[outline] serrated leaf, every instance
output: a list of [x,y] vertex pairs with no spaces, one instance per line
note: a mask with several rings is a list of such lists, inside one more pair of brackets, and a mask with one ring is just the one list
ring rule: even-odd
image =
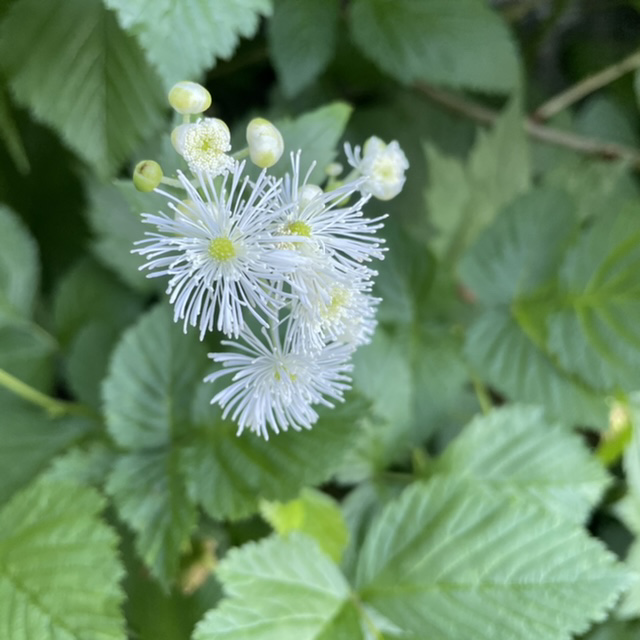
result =
[[107,491],[111,495],[121,517],[136,533],[136,548],[153,575],[167,588],[178,573],[180,552],[187,549],[190,534],[196,523],[196,508],[188,499],[183,481],[179,473],[177,451],[145,451],[122,456],[117,460],[107,482]]
[[104,507],[104,500],[94,491],[77,485],[39,480],[17,495],[0,512],[0,636],[13,640],[83,640],[88,637],[103,640],[126,640],[125,627],[120,605],[124,597],[119,584],[123,573],[116,554],[117,537],[99,518],[99,513]]
[[97,487],[102,487],[108,474],[112,467],[116,458],[116,453],[112,448],[101,442],[93,442],[86,448],[74,448],[55,459],[47,473],[47,477],[50,481],[63,482],[70,482]]
[[366,0],[355,0],[350,7],[350,27],[355,41],[365,55],[385,71],[405,84],[423,80],[456,88],[468,88],[488,91],[507,92],[518,85],[519,65],[517,52],[508,29],[499,16],[479,0]]
[[369,405],[355,394],[348,394],[344,403],[333,409],[319,408],[320,418],[310,431],[282,433],[268,441],[250,435],[236,436],[237,426],[229,422],[223,422],[213,414],[207,402],[215,394],[210,385],[201,387],[202,403],[208,410],[203,416],[195,416],[200,427],[189,445],[183,449],[182,468],[186,478],[191,499],[200,503],[210,516],[216,519],[244,517],[257,511],[259,499],[286,500],[296,496],[301,487],[321,483],[331,477],[358,436],[361,420]]
[[426,149],[430,180],[426,195],[429,217],[437,233],[431,241],[432,248],[439,257],[455,261],[461,251],[473,241],[480,232],[492,222],[502,207],[527,190],[531,181],[531,170],[528,144],[523,130],[520,100],[513,99],[490,131],[479,131],[477,139],[466,163],[448,157],[432,146],[427,145]]
[[55,455],[63,451],[94,426],[86,420],[72,417],[57,419],[50,419],[43,410],[14,401],[10,403],[4,402],[1,409],[2,417],[0,423],[0,503],[4,502],[16,492],[27,484],[45,469]]
[[343,515],[336,501],[329,496],[319,491],[308,488],[304,488],[296,499],[286,503],[271,501],[263,501],[260,506],[260,512],[278,534],[283,535],[296,531],[306,534],[314,539],[322,551],[338,564],[348,540],[348,533]]
[[640,541],[636,540],[631,546],[626,555],[625,560],[625,564],[629,569],[635,575],[636,579],[627,592],[617,608],[617,616],[623,619],[632,619],[640,617]]
[[180,81],[199,78],[204,71],[214,66],[216,58],[229,59],[238,45],[240,37],[252,37],[258,29],[260,18],[271,14],[271,0],[182,0],[178,3],[171,0],[105,0],[105,5],[116,11],[121,25],[137,39],[147,58],[161,77],[167,88]]
[[291,162],[289,154],[301,149],[300,174],[305,175],[312,163],[316,163],[314,168],[310,175],[309,181],[318,184],[324,179],[326,166],[330,164],[336,157],[336,147],[343,134],[352,111],[352,107],[342,102],[335,102],[306,113],[294,119],[280,119],[275,122],[283,137],[285,145],[285,151],[282,157],[270,172],[277,177],[283,176],[286,172],[291,171]]
[[552,513],[577,523],[584,523],[610,482],[604,469],[588,451],[578,436],[561,425],[547,420],[541,409],[515,405],[477,418],[469,424],[436,463],[435,472],[466,478],[475,484],[481,484],[508,494],[522,495],[542,505]]
[[193,333],[183,334],[182,327],[173,322],[170,310],[163,306],[158,306],[146,314],[124,334],[114,353],[103,389],[104,395],[104,408],[107,428],[118,444],[127,448],[150,448],[166,444],[188,425],[190,403],[196,384],[207,361],[205,348]]
[[360,597],[402,628],[424,637],[455,640],[472,636],[478,640],[567,640],[571,634],[586,630],[593,621],[602,619],[629,582],[629,576],[604,547],[577,527],[521,500],[506,501],[502,495],[490,493],[456,480],[435,478],[427,485],[416,483],[385,509],[369,531],[360,556],[356,584]]
[[365,637],[360,627],[360,615],[350,599],[351,592],[347,581],[327,556],[321,552],[313,540],[301,534],[294,534],[287,538],[271,538],[258,543],[250,543],[231,551],[219,566],[218,573],[228,596],[217,609],[211,610],[196,627],[193,640],[240,640],[250,637],[256,640],[314,640],[345,639],[359,640]]
[[0,308],[7,308],[26,317],[31,316],[39,283],[39,263],[37,246],[30,233],[20,219],[6,206],[0,206]]
[[601,429],[606,428],[608,411],[604,398],[600,397],[591,389],[561,369],[506,309],[495,308],[484,311],[471,326],[466,337],[465,354],[470,363],[486,382],[511,399],[526,403],[538,404],[545,407],[549,415],[568,425],[586,425]]
[[142,223],[140,212],[156,212],[165,207],[166,199],[154,193],[142,193],[137,191],[131,181],[118,180],[108,186],[93,182],[89,187],[90,206],[88,212],[89,221],[96,237],[92,248],[97,258],[106,266],[113,270],[126,284],[141,292],[159,291],[164,283],[157,279],[150,279],[139,269],[145,262],[138,254],[131,254],[136,241],[143,239],[147,226]]
[[268,41],[272,59],[285,95],[293,97],[312,82],[326,68],[334,53],[336,43],[340,5],[339,0],[325,0],[321,3],[314,0],[275,0],[273,15],[268,24]]
[[30,108],[38,119],[54,128],[75,151],[102,174],[110,174],[123,162],[141,140],[157,130],[162,122],[163,98],[156,76],[146,63],[136,43],[120,29],[114,15],[105,9],[99,0],[23,0],[12,5],[2,25],[0,36],[0,58],[11,88],[19,102]]
[[593,387],[608,391],[617,388],[631,392],[640,386],[640,331],[634,319],[640,311],[640,209],[631,206],[606,217],[599,218],[579,239],[567,254],[559,274],[559,283],[561,302],[560,309],[549,317],[549,346],[564,368],[587,381]]

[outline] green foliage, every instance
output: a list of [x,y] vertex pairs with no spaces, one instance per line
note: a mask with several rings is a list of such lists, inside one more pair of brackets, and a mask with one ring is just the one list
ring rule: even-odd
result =
[[124,618],[118,609],[124,595],[119,584],[123,573],[116,554],[117,536],[98,518],[105,502],[95,491],[78,485],[50,483],[45,479],[36,482],[17,495],[0,510],[0,631],[4,637],[18,640],[67,638],[77,640],[89,637],[111,640],[125,640]]
[[261,505],[261,513],[279,535],[289,534],[294,531],[298,531],[308,535],[314,539],[322,550],[338,565],[348,539],[348,533],[344,519],[337,503],[326,495],[318,491],[310,489],[303,489],[300,497],[287,503],[273,502],[264,501]]
[[[368,533],[358,563],[356,585],[362,598],[397,625],[419,636],[457,639],[473,633],[476,638],[496,640],[519,638],[544,639],[567,638],[569,633],[584,631],[592,620],[602,619],[627,583],[627,576],[615,563],[613,556],[598,543],[567,522],[560,520],[522,500],[513,499],[450,479],[434,479],[426,486],[417,483],[383,511]],[[513,562],[525,547],[536,562]]]
[[[531,179],[531,172],[528,147],[522,127],[520,102],[514,99],[489,133],[480,131],[466,164],[444,155],[433,146],[426,146],[427,161],[429,169],[430,187],[426,195],[430,220],[436,231],[431,243],[434,252],[446,261],[458,257],[460,252],[494,219],[500,208],[529,187]],[[510,158],[506,164],[504,158]]]
[[512,89],[518,84],[518,67],[517,56],[511,36],[498,16],[485,6],[481,0],[457,0],[456,4],[445,0],[354,0],[351,9],[351,27],[354,39],[363,52],[385,71],[404,83],[423,80],[454,87],[504,92]]
[[294,96],[311,83],[326,68],[334,53],[336,45],[337,29],[340,7],[339,0],[326,0],[320,3],[313,0],[276,0],[273,16],[269,23],[269,45],[274,64],[284,91],[289,96]]
[[24,0],[12,6],[0,29],[0,60],[18,101],[31,109],[40,120],[56,129],[70,146],[102,175],[111,173],[125,160],[143,138],[157,131],[161,121],[159,108],[163,101],[153,72],[149,69],[137,44],[118,27],[114,16],[104,8],[99,0],[53,0],[43,3],[38,0]]
[[121,27],[130,32],[139,43],[149,61],[162,79],[167,88],[182,80],[199,78],[204,70],[214,66],[216,58],[229,58],[238,44],[239,37],[253,37],[258,27],[260,17],[271,13],[271,0],[183,0],[179,3],[168,0],[159,0],[152,2],[145,0],[105,0],[105,5],[116,11]]

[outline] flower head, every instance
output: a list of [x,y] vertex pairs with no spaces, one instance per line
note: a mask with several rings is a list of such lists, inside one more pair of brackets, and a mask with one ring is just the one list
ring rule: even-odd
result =
[[254,184],[242,176],[244,165],[239,165],[233,173],[227,175],[219,186],[215,185],[210,175],[198,175],[198,181],[203,194],[181,173],[178,178],[190,197],[182,202],[168,193],[159,191],[168,198],[172,216],[163,213],[142,215],[143,222],[154,225],[158,231],[145,233],[149,237],[139,242],[142,246],[135,251],[148,259],[143,268],[150,269],[149,277],[169,276],[168,290],[176,321],[183,320],[185,331],[188,325],[199,326],[201,338],[215,327],[227,335],[237,337],[244,326],[243,311],[248,310],[264,325],[276,314],[275,300],[281,299],[280,284],[300,260],[294,253],[276,248],[281,238],[272,235],[275,213],[272,209],[272,202],[279,185],[262,174]]
[[270,122],[263,118],[254,118],[249,123],[246,130],[246,137],[248,145],[250,157],[253,163],[262,168],[267,168],[272,166],[281,158],[284,148],[284,141],[282,136],[278,129]]
[[171,139],[175,149],[184,157],[190,169],[194,174],[205,173],[212,177],[223,174],[233,169],[236,164],[235,160],[226,153],[231,150],[229,129],[222,120],[215,118],[206,118],[192,124],[183,124],[176,128],[172,133]]
[[345,145],[345,150],[350,165],[366,178],[361,187],[362,193],[369,194],[381,200],[389,200],[400,194],[405,182],[405,172],[409,167],[408,160],[396,140],[386,145],[380,138],[373,136],[366,141],[362,152],[358,145],[352,150],[349,144]]
[[330,400],[342,401],[344,391],[350,388],[350,380],[347,374],[353,368],[348,362],[352,351],[348,346],[336,343],[329,344],[315,354],[304,353],[295,343],[291,323],[285,327],[283,337],[265,330],[258,337],[247,329],[240,336],[241,342],[222,341],[231,351],[208,354],[213,361],[221,364],[222,368],[205,378],[208,383],[224,376],[232,375],[230,386],[215,394],[211,402],[219,404],[223,409],[223,417],[230,416],[238,425],[238,435],[247,428],[268,440],[269,434],[268,427],[276,433],[292,428],[298,430],[311,428],[318,418],[314,405],[334,406]]

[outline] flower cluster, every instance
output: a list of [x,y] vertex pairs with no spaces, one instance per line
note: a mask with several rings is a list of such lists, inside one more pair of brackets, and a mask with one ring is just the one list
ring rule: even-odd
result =
[[[225,379],[228,385],[212,397],[238,426],[238,433],[248,429],[268,439],[269,431],[310,428],[318,417],[314,405],[333,406],[349,387],[350,358],[357,347],[370,341],[375,327],[376,298],[371,294],[375,272],[371,263],[384,257],[383,241],[378,235],[384,217],[366,218],[362,209],[372,196],[387,200],[401,191],[408,162],[396,141],[387,145],[373,137],[361,149],[346,147],[347,157],[354,170],[340,181],[341,166],[328,167],[325,189],[309,181],[315,162],[305,174],[301,169],[303,149],[291,153],[285,178],[276,178],[266,171],[282,157],[285,143],[275,125],[258,117],[247,126],[247,148],[232,155],[228,125],[216,118],[189,119],[212,104],[208,91],[199,85],[186,82],[177,84],[169,94],[170,103],[185,119],[172,133],[173,146],[186,162],[190,173],[179,172],[176,178],[165,178],[157,162],[143,161],[136,169],[133,182],[143,191],[155,190],[167,199],[166,211],[142,214],[143,222],[153,227],[133,251],[145,257],[149,277],[168,277],[167,291],[176,321],[199,330],[201,340],[209,331],[218,330],[229,339],[222,342],[228,351],[208,355],[219,367],[204,380],[215,383]],[[255,178],[242,158],[248,156],[263,171]]]

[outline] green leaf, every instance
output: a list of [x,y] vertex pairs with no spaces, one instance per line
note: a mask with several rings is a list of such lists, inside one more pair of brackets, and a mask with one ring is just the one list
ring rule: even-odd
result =
[[584,233],[568,253],[560,271],[559,283],[562,307],[549,317],[549,346],[564,368],[581,377],[594,387],[604,390],[620,389],[631,392],[640,386],[640,329],[634,319],[640,311],[640,209],[632,205],[613,214],[600,218]]
[[459,272],[462,279],[483,304],[508,304],[517,298],[524,298],[555,278],[557,270],[577,225],[573,203],[562,191],[549,189],[535,189],[519,197],[503,210],[493,224],[483,233],[466,253],[460,264]]
[[466,337],[465,353],[470,363],[486,382],[513,400],[544,406],[550,416],[568,425],[586,425],[601,429],[607,425],[608,408],[604,398],[600,397],[590,388],[558,367],[541,345],[529,335],[507,309],[494,308],[484,311],[472,325]]
[[217,573],[223,583],[228,596],[217,609],[211,610],[196,627],[193,640],[240,640],[250,637],[254,640],[324,640],[335,639],[364,640],[358,612],[350,598],[350,588],[345,578],[327,556],[323,554],[313,540],[301,534],[294,534],[287,538],[270,538],[258,543],[250,543],[231,551],[220,565]]
[[426,150],[430,178],[426,196],[430,220],[437,232],[431,244],[437,256],[455,260],[463,249],[472,242],[479,233],[493,221],[501,207],[528,189],[531,181],[531,170],[528,144],[523,128],[520,101],[514,98],[490,131],[479,131],[477,139],[466,163],[448,157],[429,144]]
[[318,484],[329,479],[340,465],[359,434],[361,420],[367,409],[367,404],[355,394],[349,394],[345,399],[345,403],[333,409],[319,408],[320,418],[310,431],[282,433],[268,441],[248,433],[236,436],[237,426],[214,415],[208,401],[215,393],[213,385],[202,385],[199,404],[208,409],[195,419],[199,427],[190,444],[183,449],[182,468],[187,481],[190,497],[201,504],[210,516],[216,519],[244,517],[258,511],[258,499],[287,500],[296,496],[301,487]]
[[629,576],[604,547],[579,528],[521,500],[505,500],[504,495],[491,493],[456,480],[435,478],[427,485],[416,483],[385,509],[369,531],[360,556],[356,580],[360,597],[400,627],[421,637],[432,637],[445,640],[473,637],[478,640],[565,640],[571,634],[586,630],[593,621],[602,619],[629,583]]
[[114,449],[101,442],[95,441],[85,448],[74,448],[54,460],[46,475],[49,480],[61,482],[72,482],[80,484],[93,486],[99,488],[104,485],[106,478],[114,463],[116,456]]
[[636,622],[627,622],[615,620],[608,620],[601,625],[596,626],[590,633],[584,636],[583,640],[636,640],[640,631],[640,623]]
[[336,158],[336,147],[343,134],[352,111],[351,107],[345,103],[335,102],[328,105],[303,114],[294,120],[290,119],[280,119],[275,122],[283,137],[285,145],[285,153],[271,171],[274,176],[279,177],[291,170],[290,152],[303,151],[300,163],[300,173],[304,176],[313,162],[317,163],[310,175],[310,182],[319,184],[325,176],[324,169]]
[[297,531],[312,537],[323,551],[338,565],[348,540],[348,532],[344,518],[336,501],[324,493],[312,489],[304,488],[296,499],[286,503],[265,501],[261,503],[260,510],[262,515],[279,535],[284,535]]
[[467,88],[495,92],[507,92],[518,85],[519,65],[517,52],[508,29],[501,19],[480,0],[369,0],[354,0],[350,12],[350,26],[355,41],[365,55],[382,69],[407,85],[419,79],[456,88]]
[[9,209],[4,206],[0,206],[0,308],[7,308],[29,318],[32,314],[39,283],[39,267],[37,247],[31,235],[20,219]]
[[16,492],[27,484],[47,467],[53,457],[60,453],[84,435],[94,425],[83,419],[68,417],[53,420],[41,409],[13,401],[2,403],[2,420],[0,420],[0,479],[0,503],[4,502]]
[[609,479],[604,469],[589,452],[579,437],[562,425],[550,422],[539,408],[512,406],[475,419],[462,432],[436,464],[436,472],[466,478],[475,485],[482,484],[493,490],[524,496],[531,501],[538,502],[551,512],[578,523],[585,522],[593,508],[598,502],[609,483]]
[[140,212],[155,212],[166,207],[166,199],[154,193],[142,193],[137,191],[130,180],[117,180],[113,184],[104,185],[93,182],[89,184],[89,192],[90,206],[88,212],[89,221],[96,237],[92,247],[97,258],[105,265],[114,271],[126,284],[141,292],[158,291],[164,283],[159,279],[149,279],[144,272],[139,270],[145,260],[132,252],[135,242],[143,239],[145,231],[149,231],[149,226],[142,223]]
[[136,38],[148,59],[162,79],[167,88],[180,81],[199,78],[204,71],[214,66],[216,58],[230,59],[242,37],[251,38],[259,27],[261,17],[271,14],[271,0],[182,0],[178,3],[171,0],[105,0],[106,6],[116,11],[120,24]]
[[162,122],[162,95],[156,77],[145,61],[135,41],[120,29],[113,14],[107,11],[99,0],[21,0],[10,8],[0,30],[0,61],[18,101],[32,110],[36,118],[53,127],[76,152],[102,174],[110,174],[124,161],[142,139],[155,132]]
[[625,560],[626,567],[635,574],[636,579],[620,603],[616,613],[619,618],[626,619],[632,619],[640,617],[640,541],[636,540],[632,545],[626,555]]
[[6,91],[5,87],[0,87],[0,136],[13,162],[20,173],[25,174],[29,173],[30,167],[29,160],[26,153],[21,135],[14,118]]
[[98,517],[104,506],[104,500],[93,490],[67,483],[52,483],[40,480],[17,495],[0,512],[0,636],[13,640],[68,640],[82,640],[89,638],[104,640],[126,640],[125,627],[120,605],[124,597],[119,584],[123,573],[117,557],[115,534]]
[[190,419],[189,413],[192,395],[207,361],[205,348],[192,331],[184,335],[181,326],[173,322],[170,310],[164,306],[159,306],[143,316],[131,329],[125,333],[115,350],[103,389],[105,416],[108,430],[119,445],[133,449],[157,447],[166,444],[189,427]]
[[314,0],[275,0],[273,16],[269,22],[268,38],[269,48],[273,62],[285,95],[293,97],[312,82],[326,67],[334,54],[336,43],[340,5],[339,0],[325,0],[321,3]]
[[107,483],[107,490],[113,499],[120,516],[136,533],[136,548],[155,577],[167,588],[177,575],[179,567],[179,552],[188,549],[189,536],[196,524],[196,508],[188,499],[183,481],[179,473],[177,452],[163,451],[144,451],[123,456],[117,460]]

